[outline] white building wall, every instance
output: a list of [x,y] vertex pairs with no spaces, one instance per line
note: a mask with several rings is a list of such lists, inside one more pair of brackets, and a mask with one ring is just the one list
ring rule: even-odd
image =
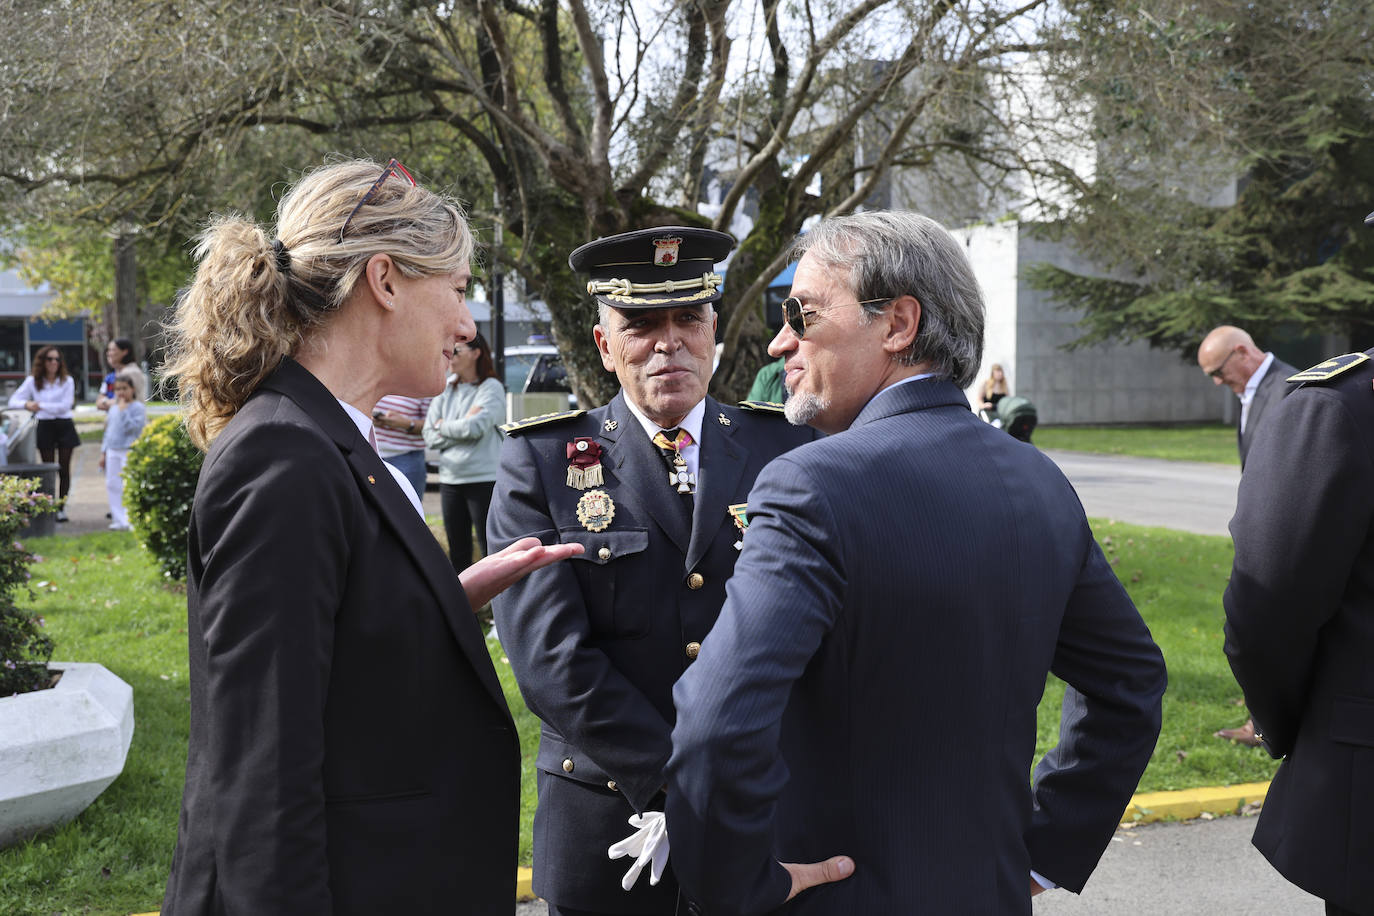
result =
[[990,226],[975,226],[952,233],[963,244],[983,293],[986,311],[983,359],[973,385],[965,390],[975,408],[982,383],[990,374],[990,366],[996,362],[1003,366],[1013,393],[1020,393],[1018,365],[1018,293],[1017,286],[1019,225],[1009,222]]

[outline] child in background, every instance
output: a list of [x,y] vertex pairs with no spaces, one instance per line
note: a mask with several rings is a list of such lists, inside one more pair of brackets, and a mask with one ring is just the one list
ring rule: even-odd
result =
[[114,400],[109,404],[107,421],[102,442],[100,466],[105,472],[111,522],[108,527],[112,530],[130,530],[127,513],[122,500],[124,485],[122,474],[128,450],[141,432],[146,422],[145,406],[138,400],[138,390],[133,372],[124,369],[117,373],[114,384]]

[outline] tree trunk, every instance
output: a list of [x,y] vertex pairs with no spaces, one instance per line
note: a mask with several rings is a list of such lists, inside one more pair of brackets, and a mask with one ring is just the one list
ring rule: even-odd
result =
[[[141,343],[138,325],[139,310],[137,280],[136,235],[131,232],[122,232],[115,238],[113,247],[115,296],[106,323],[113,337],[125,337]],[[143,355],[140,347],[139,358]]]

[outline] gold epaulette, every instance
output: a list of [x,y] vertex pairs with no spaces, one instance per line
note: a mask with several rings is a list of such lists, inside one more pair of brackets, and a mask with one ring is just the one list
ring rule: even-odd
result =
[[751,400],[738,401],[738,406],[747,410],[778,414],[779,415],[784,414],[784,405],[781,403]]
[[552,423],[575,418],[585,414],[585,410],[578,409],[567,411],[543,414],[510,422],[499,427],[502,432],[508,435]]
[[1364,353],[1356,352],[1333,357],[1287,378],[1286,381],[1292,383],[1325,382],[1369,360],[1369,356]]

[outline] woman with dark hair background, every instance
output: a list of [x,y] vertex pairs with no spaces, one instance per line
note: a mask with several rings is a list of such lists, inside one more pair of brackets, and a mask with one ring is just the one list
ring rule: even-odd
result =
[[483,556],[487,554],[486,521],[498,468],[501,440],[497,425],[505,420],[505,390],[496,373],[490,347],[479,332],[467,345],[456,348],[449,363],[450,375],[444,391],[431,403],[424,430],[425,442],[440,451],[439,474],[442,514],[449,547],[450,562],[459,573],[473,562],[473,531]]
[[51,463],[56,458],[59,468],[59,509],[55,516],[58,522],[68,521],[63,504],[70,489],[72,451],[81,444],[72,417],[75,395],[75,386],[59,348],[48,344],[39,348],[34,357],[31,373],[9,399],[9,408],[27,408],[37,418],[36,443],[42,462]]
[[134,380],[136,398],[140,401],[147,400],[147,381],[135,357],[133,342],[127,338],[112,338],[106,346],[105,354],[107,362],[111,368],[105,377],[101,391],[96,401],[96,408],[102,411],[108,411],[115,399],[114,388],[116,377],[121,371],[128,370]]

